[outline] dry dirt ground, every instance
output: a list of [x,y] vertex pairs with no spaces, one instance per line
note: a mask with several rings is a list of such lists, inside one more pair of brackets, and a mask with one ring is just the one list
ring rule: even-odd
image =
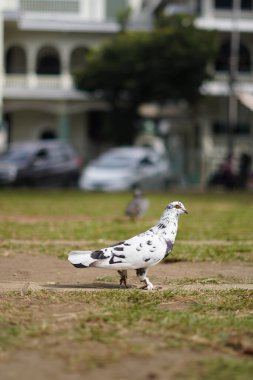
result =
[[[0,275],[0,292],[15,291],[22,291],[23,287],[30,290],[47,289],[56,291],[77,290],[96,290],[110,288],[119,288],[116,271],[107,270],[95,268],[83,269],[76,269],[66,261],[53,257],[25,255],[18,255],[1,258]],[[251,283],[253,279],[253,268],[251,265],[242,263],[225,263],[203,262],[199,263],[181,262],[160,264],[151,269],[149,273],[150,280],[156,285],[160,286],[164,290],[178,287],[191,290],[205,287],[209,288],[232,289],[238,287],[248,289],[253,289],[253,284]],[[227,278],[233,278],[233,283],[229,284],[194,284],[173,284],[173,282],[180,280],[219,277]],[[140,284],[133,271],[129,271],[128,283],[131,288],[138,288]],[[106,279],[105,283],[102,278]]]
[[[0,354],[0,371],[2,380],[42,380],[46,379],[65,380],[77,380],[81,379],[98,380],[102,379],[119,380],[133,379],[138,380],[150,380],[154,379],[161,380],[178,379],[177,374],[181,368],[185,368],[193,361],[198,359],[199,353],[186,349],[182,351],[161,352],[157,355],[146,358],[145,356],[136,358],[133,354],[128,356],[119,362],[115,361],[108,366],[101,368],[97,367],[85,373],[66,371],[64,359],[49,356],[44,352],[37,350],[32,351],[24,349],[12,352]],[[64,260],[48,256],[36,256],[21,254],[12,256],[1,257],[0,274],[0,298],[14,291],[24,294],[29,290],[49,290],[53,292],[72,291],[99,291],[103,289],[115,289],[119,288],[116,272],[91,268],[87,270],[76,269]],[[200,288],[227,289],[239,288],[253,289],[253,268],[250,264],[236,263],[202,263],[177,262],[168,264],[161,264],[150,270],[150,278],[153,283],[160,286],[163,290],[180,288],[186,290],[196,290]],[[185,284],[185,279],[191,280],[203,278],[217,278],[217,276],[234,280],[217,283],[191,283]],[[140,284],[135,276],[134,271],[129,271],[129,282],[130,288],[138,288]],[[213,352],[209,355],[214,356]]]

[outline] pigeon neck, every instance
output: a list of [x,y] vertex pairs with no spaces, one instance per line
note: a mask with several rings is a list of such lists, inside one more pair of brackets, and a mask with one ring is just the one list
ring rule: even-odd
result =
[[179,214],[178,212],[173,210],[174,211],[167,212],[169,211],[165,211],[161,217],[160,220],[159,224],[160,223],[164,223],[165,225],[169,225],[171,221],[176,221],[178,223]]
[[159,222],[155,227],[155,233],[160,235],[163,236],[166,241],[170,241],[174,243],[176,237],[178,225],[178,214],[172,213],[168,215],[168,212],[167,214],[162,216]]

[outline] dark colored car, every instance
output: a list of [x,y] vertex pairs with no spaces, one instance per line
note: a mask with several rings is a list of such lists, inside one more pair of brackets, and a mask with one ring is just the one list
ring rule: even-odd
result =
[[17,185],[32,186],[37,185],[45,187],[50,186],[73,186],[77,184],[80,172],[80,160],[70,145],[60,141],[54,140],[50,141],[46,141],[19,143],[10,144],[8,151],[0,157],[0,185]]

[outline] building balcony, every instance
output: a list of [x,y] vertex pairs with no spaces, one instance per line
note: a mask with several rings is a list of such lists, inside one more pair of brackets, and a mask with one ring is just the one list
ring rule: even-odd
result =
[[20,10],[24,12],[45,12],[49,13],[53,12],[68,13],[77,13],[79,12],[80,4],[79,0],[57,0],[59,1],[43,0],[38,1],[30,0],[20,0]]
[[199,29],[216,30],[222,32],[231,32],[235,27],[236,25],[237,30],[242,33],[253,33],[253,11],[252,14],[251,18],[247,19],[247,18],[243,19],[241,18],[235,23],[231,17],[229,18],[225,18],[213,16],[203,17],[197,18],[195,22],[196,27],[201,28]]
[[[225,97],[229,96],[230,92],[230,86],[228,80],[229,79],[223,80],[218,78],[218,77],[214,79],[215,80],[205,82],[201,87],[201,91],[202,95],[213,96],[218,96]],[[245,82],[238,80],[234,85],[234,90],[236,93],[251,94],[253,95],[253,83],[252,81],[248,82],[249,81]]]
[[25,30],[49,30],[84,31],[105,32],[114,33],[119,31],[119,26],[117,20],[117,15],[120,11],[125,9],[130,0],[121,0],[119,1],[111,0],[39,0],[9,0],[4,7],[4,20],[18,23],[18,28]]
[[[240,72],[237,77],[240,84],[252,84],[253,80],[253,77],[251,72]],[[228,83],[229,81],[229,73],[227,72],[216,72],[214,75],[215,81],[219,82]]]
[[13,99],[24,99],[31,98],[38,99],[42,98],[55,99],[82,99],[87,98],[87,95],[75,89],[74,85],[73,80],[70,74],[52,75],[38,75],[31,73],[27,74],[8,74],[3,77],[3,92],[4,98]]
[[74,85],[71,76],[67,74],[63,75],[47,75],[25,74],[7,74],[4,78],[4,88],[15,88],[32,89],[36,88],[41,89],[52,89],[50,88],[57,89],[73,89]]
[[[75,88],[72,77],[69,73],[58,75],[38,75],[30,73],[28,74],[8,74],[3,77],[3,90],[4,98],[15,99],[37,98],[38,99],[43,98],[56,99],[89,99],[88,95],[76,89]],[[225,73],[215,73],[214,80],[206,82],[202,87],[202,93],[206,95],[217,96],[228,96],[229,92],[229,82],[228,73],[224,72]],[[252,73],[240,73],[238,79],[236,87],[239,92],[253,93],[253,77]]]

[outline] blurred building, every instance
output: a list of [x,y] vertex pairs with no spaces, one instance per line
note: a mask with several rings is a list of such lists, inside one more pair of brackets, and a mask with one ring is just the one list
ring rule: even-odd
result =
[[[176,107],[170,104],[166,107],[154,109],[154,104],[151,108],[151,112],[146,112],[155,118],[161,117],[168,121],[170,128],[168,136],[168,146],[174,158],[174,167],[180,178],[185,178],[187,183],[206,183],[211,174],[217,170],[221,163],[228,154],[233,154],[233,170],[238,170],[240,157],[244,153],[253,156],[253,20],[253,0],[160,0],[159,2],[150,0],[148,4],[153,16],[161,11],[168,15],[183,14],[192,14],[195,18],[195,24],[198,28],[217,31],[219,46],[219,52],[216,62],[210,64],[208,69],[213,78],[210,82],[204,84],[201,91],[204,96],[198,114],[193,117],[185,105],[181,104]],[[150,23],[150,18],[144,12],[147,28]],[[231,71],[231,54],[233,67]]]
[[233,155],[233,170],[238,171],[240,160],[243,154],[253,155],[253,30],[253,0],[205,0],[197,2],[198,16],[196,20],[196,26],[203,29],[217,30],[219,39],[219,52],[216,61],[210,69],[213,75],[214,79],[203,86],[202,91],[206,101],[201,114],[201,138],[202,160],[202,177],[204,181],[212,173],[213,173],[228,154]]
[[[0,123],[3,119],[8,129],[8,141],[36,140],[56,137],[70,141],[84,157],[92,157],[107,147],[96,143],[94,127],[108,122],[108,105],[97,97],[93,97],[75,89],[71,75],[81,65],[88,50],[106,41],[119,31],[119,25],[116,20],[119,11],[130,5],[133,10],[131,26],[135,29],[151,28],[154,15],[159,9],[168,14],[189,13],[196,17],[196,27],[218,31],[220,49],[217,61],[208,68],[215,79],[203,85],[202,91],[204,99],[198,114],[193,116],[185,104],[169,104],[161,109],[156,105],[147,108],[143,116],[159,119],[161,128],[166,124],[166,132],[162,135],[173,159],[174,168],[181,182],[192,183],[204,183],[228,153],[229,145],[233,147],[235,167],[242,152],[253,155],[253,99],[253,65],[253,0],[239,0],[240,6],[235,18],[232,9],[234,0],[35,0],[0,0]],[[238,52],[238,67],[232,83],[236,100],[232,108],[234,112],[233,133],[228,137],[228,120],[231,85],[231,77],[229,73],[231,45],[231,36],[233,31],[237,32]],[[3,133],[0,140],[5,138]]]
[[89,49],[109,39],[120,30],[116,19],[118,12],[127,6],[131,6],[134,15],[138,10],[141,4],[141,0],[0,0],[0,117],[8,128],[8,141],[38,140],[57,137],[69,141],[86,157],[96,154],[97,146],[91,137],[94,124],[105,123],[106,119],[107,104],[75,89],[72,78],[72,73],[82,65],[85,55]]

